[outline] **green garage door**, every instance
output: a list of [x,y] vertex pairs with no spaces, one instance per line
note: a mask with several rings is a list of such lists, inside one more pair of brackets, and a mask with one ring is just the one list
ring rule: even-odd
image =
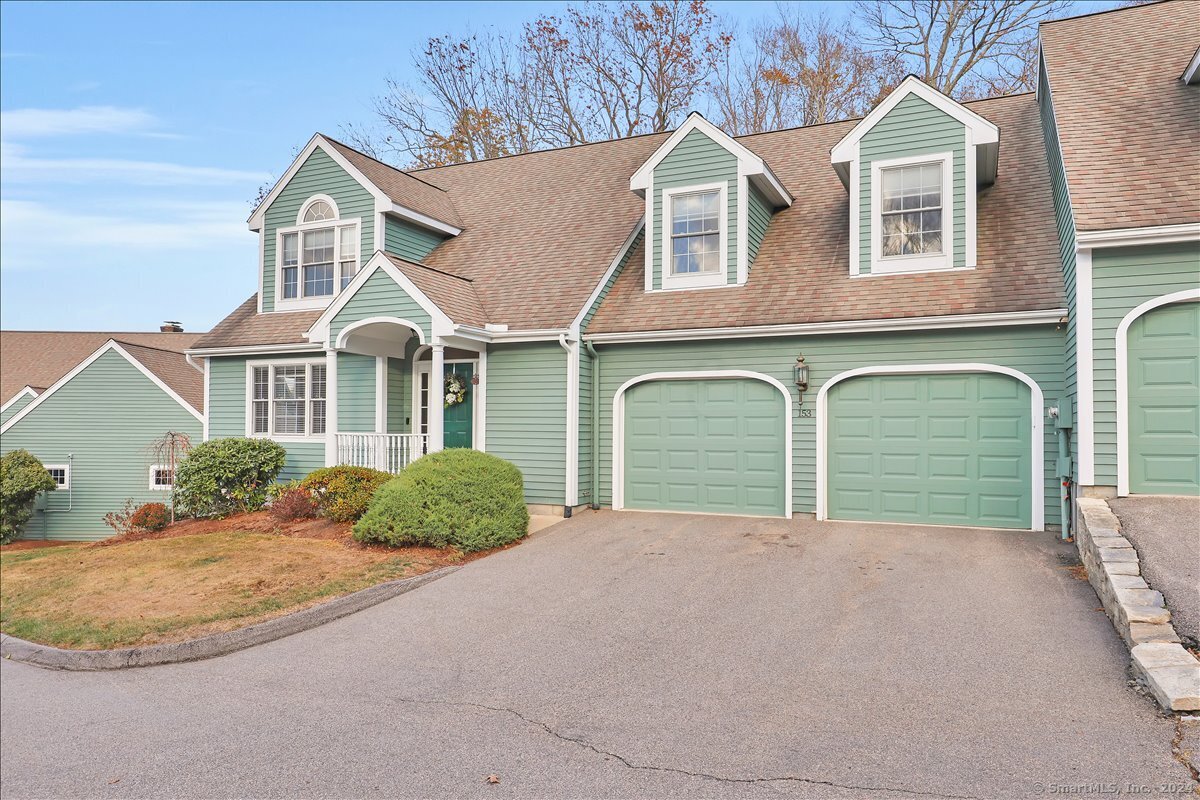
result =
[[785,408],[782,393],[771,384],[751,379],[708,379],[700,380],[658,380],[635,385],[625,393],[624,457],[624,506],[631,509],[660,510],[780,516],[785,514]]
[[1200,495],[1200,303],[1188,302],[1169,305],[1153,310],[1134,320],[1128,331],[1128,382],[1129,480],[1131,493]]
[[1031,400],[1029,386],[1013,378],[991,372],[866,376],[847,380],[832,387],[828,401],[828,516],[832,519],[887,521],[1013,528],[1032,527]]

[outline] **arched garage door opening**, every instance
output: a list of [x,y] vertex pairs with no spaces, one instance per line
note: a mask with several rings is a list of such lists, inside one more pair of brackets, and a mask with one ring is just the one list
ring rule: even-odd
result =
[[825,384],[818,395],[818,518],[1042,530],[1044,526],[1043,491],[1042,395],[1038,385],[1022,373],[992,364],[937,365],[865,368],[840,374]]
[[1116,333],[1118,489],[1120,495],[1134,493],[1184,495],[1200,495],[1200,301],[1200,290],[1187,290],[1151,300],[1132,310],[1121,322]]
[[613,477],[613,508],[628,509],[791,517],[791,397],[785,386],[770,376],[744,371],[712,371],[692,373],[655,373],[628,380],[614,396]]

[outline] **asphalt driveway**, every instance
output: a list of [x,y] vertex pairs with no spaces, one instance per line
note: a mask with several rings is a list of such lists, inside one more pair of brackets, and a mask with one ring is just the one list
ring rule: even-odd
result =
[[602,512],[569,520],[515,549],[473,563],[445,578],[344,620],[257,648],[204,662],[109,673],[56,673],[9,662],[0,665],[0,780],[4,797],[742,797],[1020,797],[1083,792],[1087,785],[1149,787],[1141,796],[1161,796],[1164,783],[1190,788],[1190,773],[1171,753],[1177,725],[1128,684],[1126,654],[1088,585],[1068,569],[1074,551],[1047,534]]

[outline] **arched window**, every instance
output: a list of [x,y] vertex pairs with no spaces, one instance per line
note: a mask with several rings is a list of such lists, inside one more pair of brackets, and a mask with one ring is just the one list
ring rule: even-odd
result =
[[359,269],[359,231],[358,220],[340,221],[336,205],[322,194],[308,200],[302,207],[295,227],[279,231],[278,253],[279,273],[279,300],[294,301],[330,297],[347,286]]

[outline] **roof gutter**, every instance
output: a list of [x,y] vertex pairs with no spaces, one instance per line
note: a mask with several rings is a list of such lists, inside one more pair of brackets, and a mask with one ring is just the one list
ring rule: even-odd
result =
[[561,337],[570,335],[570,328],[536,329],[508,330],[492,330],[466,325],[455,325],[453,334],[466,338],[487,343],[547,342],[559,341]]
[[289,343],[290,344],[232,346],[228,347],[196,348],[185,350],[185,356],[199,356],[203,357],[212,356],[228,356],[274,354],[299,353],[310,353],[324,349],[317,344]]
[[744,338],[862,333],[1023,325],[1057,324],[1068,312],[1064,307],[1050,310],[892,319],[841,321],[837,322],[671,330],[622,332],[587,334],[583,339],[599,343],[622,343]]

